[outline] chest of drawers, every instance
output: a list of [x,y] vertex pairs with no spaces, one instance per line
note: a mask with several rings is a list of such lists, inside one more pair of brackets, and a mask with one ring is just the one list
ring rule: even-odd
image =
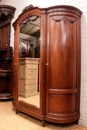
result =
[[39,82],[38,84],[39,75],[38,77],[39,72],[38,74],[39,70],[38,72],[39,68],[38,70],[39,66],[39,58],[20,58],[19,61],[19,76],[18,85],[19,91],[18,89],[19,93],[19,96],[26,97],[28,97],[34,95],[38,93],[38,88]]

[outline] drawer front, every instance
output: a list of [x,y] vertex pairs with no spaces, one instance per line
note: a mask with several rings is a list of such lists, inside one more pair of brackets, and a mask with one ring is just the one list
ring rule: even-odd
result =
[[36,93],[36,91],[37,93],[36,88],[32,88],[32,89],[25,90],[25,93],[28,94]]
[[26,74],[28,71],[28,73],[33,74],[38,72],[38,69],[34,68],[36,69],[31,69],[29,68],[25,70]]
[[26,90],[35,89],[37,92],[37,84],[31,84],[33,85],[27,84],[25,87]]
[[31,74],[25,76],[26,79],[31,79],[38,78],[38,75],[29,75]]
[[26,59],[28,60],[24,59],[26,60],[20,59],[19,62],[21,64],[28,64],[26,63],[33,64],[38,64],[39,60],[37,59],[38,60],[30,59]]
[[27,69],[25,73],[25,76],[34,75],[36,75],[37,77],[38,73],[38,70],[36,69]]
[[34,68],[38,68],[38,65],[34,64],[26,64],[26,69]]
[[19,67],[19,69],[24,69],[27,68],[25,69],[32,68],[38,68],[38,64],[20,64]]
[[24,92],[26,90],[31,89],[35,89],[37,92],[37,84],[29,84],[24,81],[26,80],[19,80],[19,88],[18,86],[19,92]]
[[38,64],[38,60],[26,60],[26,63],[34,64]]
[[37,84],[38,79],[36,78],[34,79],[29,79],[25,80],[25,84],[30,84],[28,85],[33,84]]
[[[30,68],[30,66],[26,67],[27,66],[20,66],[19,69],[19,78],[30,77],[35,78],[36,75],[37,78],[38,74],[38,70],[36,66],[33,66],[36,68]],[[33,74],[34,76],[32,76]]]

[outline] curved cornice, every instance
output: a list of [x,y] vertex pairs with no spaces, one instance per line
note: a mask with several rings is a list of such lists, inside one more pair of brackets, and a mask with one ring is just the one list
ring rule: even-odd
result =
[[0,5],[0,27],[1,27],[11,22],[11,20],[14,16],[14,13],[16,9],[15,7],[8,5]]

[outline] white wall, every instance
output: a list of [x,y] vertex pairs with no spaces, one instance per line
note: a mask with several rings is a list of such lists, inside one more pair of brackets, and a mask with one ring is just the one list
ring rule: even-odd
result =
[[[55,5],[69,5],[74,6],[78,8],[83,12],[81,20],[81,97],[80,110],[81,116],[79,122],[81,124],[87,126],[87,30],[86,32],[87,28],[87,0],[2,0],[0,3],[1,4],[6,4],[16,7],[16,10],[14,19],[12,20],[12,24],[18,16],[25,7],[31,4],[33,4],[35,6],[43,7],[47,7]],[[14,30],[12,26],[11,33],[11,43],[10,43],[13,47],[14,43]]]

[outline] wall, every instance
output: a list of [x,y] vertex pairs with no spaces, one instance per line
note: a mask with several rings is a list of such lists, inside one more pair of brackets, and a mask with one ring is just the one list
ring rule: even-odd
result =
[[[87,31],[86,33],[87,27],[87,0],[16,0],[18,1],[14,0],[2,0],[0,3],[1,4],[6,4],[11,5],[15,7],[16,7],[15,17],[12,21],[12,24],[24,8],[25,7],[31,4],[35,6],[44,7],[46,7],[56,5],[69,5],[74,6],[78,8],[83,12],[81,20],[81,97],[80,110],[81,116],[79,122],[81,124],[87,126]],[[11,33],[11,43],[10,43],[13,47],[14,41],[14,30],[12,26]]]

